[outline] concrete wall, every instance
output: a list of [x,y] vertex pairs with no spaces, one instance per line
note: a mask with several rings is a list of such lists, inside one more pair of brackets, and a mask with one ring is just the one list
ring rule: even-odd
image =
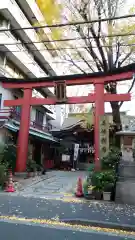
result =
[[[5,107],[4,104],[4,100],[13,100],[14,98],[14,92],[12,90],[4,89],[1,85],[0,83],[0,94],[2,94],[1,106],[1,110],[2,109],[8,110],[9,108],[10,107]],[[31,107],[31,121],[35,121],[36,113],[36,109],[38,109],[38,106],[37,108],[35,107]],[[0,112],[0,116],[9,116],[9,112],[7,111],[4,112],[4,110]],[[44,116],[43,125],[46,125],[46,113],[44,113]]]
[[[14,99],[12,91],[7,89],[4,89],[0,83],[0,94],[2,94],[1,105],[1,109],[8,109],[6,110],[10,109],[8,107],[4,107],[4,100],[13,100]],[[9,116],[9,113],[8,112],[2,113],[0,111],[0,116],[4,116],[3,115],[5,116]]]

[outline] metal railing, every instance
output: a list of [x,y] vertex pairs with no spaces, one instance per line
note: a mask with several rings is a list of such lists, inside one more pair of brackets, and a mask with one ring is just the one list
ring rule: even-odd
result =
[[[11,108],[7,109],[0,109],[0,120],[11,119],[14,121],[20,122],[21,117],[21,113],[16,110],[16,108]],[[51,128],[50,126],[47,126],[38,122],[34,121],[31,120],[30,122],[30,126],[36,129],[41,131],[48,132],[52,129]]]

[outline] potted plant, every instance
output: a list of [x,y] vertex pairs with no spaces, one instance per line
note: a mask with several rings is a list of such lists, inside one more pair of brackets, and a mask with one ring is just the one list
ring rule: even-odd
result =
[[96,200],[101,200],[102,198],[103,191],[102,186],[94,186],[93,190],[93,194]]
[[93,193],[95,197],[96,200],[100,200],[102,199],[103,187],[103,181],[102,183],[103,177],[103,173],[101,172],[93,172],[91,179],[92,185],[94,186],[93,189]]
[[102,179],[103,185],[103,199],[107,201],[110,201],[111,200],[111,196],[115,181],[116,175],[114,170],[110,170],[108,171],[104,171],[103,174],[103,181]]
[[106,182],[104,185],[103,194],[103,200],[106,201],[110,201],[111,199],[112,190],[114,186],[114,185],[115,184]]

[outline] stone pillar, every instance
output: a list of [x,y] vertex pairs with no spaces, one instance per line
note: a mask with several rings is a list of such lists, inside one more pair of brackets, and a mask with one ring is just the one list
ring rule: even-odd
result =
[[122,146],[122,157],[121,161],[119,165],[118,176],[118,180],[116,184],[116,194],[115,201],[119,203],[130,204],[131,204],[135,205],[135,163],[133,157],[132,148],[132,144],[126,147],[123,140],[125,139],[122,137],[121,136]]

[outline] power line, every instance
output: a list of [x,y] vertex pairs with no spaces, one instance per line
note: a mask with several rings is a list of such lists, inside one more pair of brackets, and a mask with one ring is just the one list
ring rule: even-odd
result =
[[102,39],[107,38],[122,37],[135,36],[135,33],[126,33],[124,34],[118,34],[108,35],[93,37],[92,36],[81,38],[83,37],[69,38],[62,39],[48,40],[38,41],[26,42],[20,43],[22,42],[10,43],[0,43],[0,46],[7,45],[22,45],[25,44],[23,45],[27,44],[25,45],[31,44],[44,43],[59,42],[66,42],[71,41],[86,40],[93,39],[97,38],[95,39],[100,39],[100,38]]
[[55,28],[69,26],[73,26],[87,24],[91,24],[100,22],[104,22],[116,20],[131,18],[135,17],[135,14],[131,14],[133,15],[126,15],[108,18],[97,19],[88,21],[83,21],[71,22],[56,24],[50,25],[36,26],[28,27],[20,28],[4,29],[0,29],[0,32],[9,31],[13,30],[12,31],[28,30],[33,29],[37,30],[35,29],[51,28]]
[[[37,49],[23,50],[12,50],[14,51],[6,50],[0,50],[0,52],[5,53],[12,52],[16,53],[15,52],[17,53],[18,52],[24,53],[22,52],[34,52],[47,51],[51,51],[60,50],[58,51],[63,50],[72,50],[81,49],[85,49],[87,52],[88,47],[86,46],[82,46],[78,47],[74,48],[76,47],[66,47],[54,48],[56,47],[52,48]],[[126,46],[124,47],[130,47],[135,46],[135,44],[121,44],[120,47]],[[109,45],[101,45],[102,48],[113,47],[113,48],[117,46],[118,45],[111,45],[113,46]],[[93,50],[95,47],[96,49],[99,47],[95,46],[92,46]],[[0,45],[1,47],[1,43]],[[6,43],[5,45],[7,45]]]

